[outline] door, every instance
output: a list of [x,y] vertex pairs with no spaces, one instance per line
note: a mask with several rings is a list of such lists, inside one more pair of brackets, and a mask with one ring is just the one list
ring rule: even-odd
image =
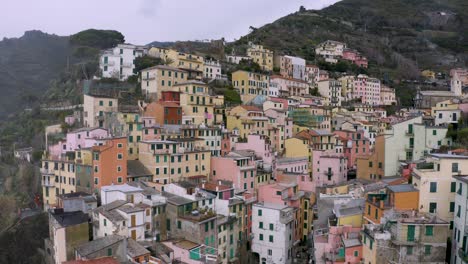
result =
[[131,226],[134,227],[136,226],[136,216],[135,215],[131,215]]
[[131,230],[131,235],[132,239],[136,241],[136,230]]
[[407,241],[414,241],[415,231],[415,227],[414,225],[410,225],[408,226]]

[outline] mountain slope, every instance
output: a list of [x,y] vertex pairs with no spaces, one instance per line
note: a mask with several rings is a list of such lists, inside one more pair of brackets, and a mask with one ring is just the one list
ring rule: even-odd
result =
[[248,41],[258,42],[280,53],[291,54],[296,54],[305,58],[311,62],[315,60],[313,46],[322,41],[329,39],[347,42],[351,48],[357,49],[366,55],[371,61],[370,73],[381,77],[386,73],[393,77],[400,78],[412,78],[417,77],[420,69],[430,68],[437,70],[445,70],[457,66],[466,66],[468,59],[468,1],[459,0],[345,0],[322,10],[303,10],[287,16],[253,31],[233,44],[237,51],[243,51]]
[[70,53],[69,38],[46,34],[39,31],[27,31],[21,38],[5,39],[0,42],[0,90],[4,96],[0,96],[0,119],[15,109],[29,107],[23,104],[24,97],[33,96],[32,100],[45,91],[51,79],[58,77],[67,64],[67,57]]

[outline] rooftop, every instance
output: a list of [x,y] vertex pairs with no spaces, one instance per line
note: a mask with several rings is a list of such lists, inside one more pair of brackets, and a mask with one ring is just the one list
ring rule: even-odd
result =
[[134,240],[130,238],[128,240],[127,249],[127,253],[130,257],[134,258],[137,257],[144,255],[150,254],[150,251],[149,251],[144,247]]
[[62,262],[62,264],[120,264],[120,262],[113,257],[101,257],[103,258],[99,258],[88,260],[74,260],[70,261]]
[[359,239],[354,238],[352,239],[343,239],[343,243],[345,248],[347,248],[359,246],[361,245],[361,243]]
[[134,187],[127,184],[122,184],[124,185],[115,185],[103,186],[101,189],[102,191],[107,192],[117,191],[127,193],[137,192],[141,192],[143,190],[140,188]]
[[98,238],[92,241],[90,241],[77,247],[76,246],[76,250],[82,257],[86,257],[91,254],[111,246],[124,240],[126,238],[125,237],[117,235],[109,235],[104,237]]
[[411,184],[402,184],[398,185],[391,185],[387,186],[388,189],[393,192],[417,192],[418,190],[414,188],[415,187]]
[[64,212],[63,209],[55,209],[50,211],[51,216],[63,227],[66,227],[80,224],[89,222],[88,221],[88,214],[81,212],[83,211],[68,212]]

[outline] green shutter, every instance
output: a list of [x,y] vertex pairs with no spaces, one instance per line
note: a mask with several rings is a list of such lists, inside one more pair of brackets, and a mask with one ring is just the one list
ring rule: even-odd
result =
[[408,225],[407,240],[408,241],[414,241],[415,231],[415,226],[413,225]]

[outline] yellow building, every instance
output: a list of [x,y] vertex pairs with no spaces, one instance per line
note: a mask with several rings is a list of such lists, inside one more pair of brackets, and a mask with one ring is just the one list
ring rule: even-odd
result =
[[420,168],[413,169],[412,178],[414,187],[419,190],[419,212],[430,213],[434,213],[443,220],[449,222],[453,221],[455,210],[455,198],[456,192],[460,190],[452,176],[468,174],[468,156],[449,154],[430,154],[427,165],[425,166],[420,165]]
[[223,112],[218,110],[224,106],[224,96],[211,96],[209,93],[209,89],[208,85],[200,81],[191,80],[187,82],[177,84],[172,86],[171,91],[180,92],[180,105],[182,108],[183,113],[182,124],[193,124],[197,125],[204,124],[210,125],[221,124],[223,121]]
[[248,135],[252,133],[255,134],[265,135],[267,134],[269,118],[265,117],[263,112],[260,108],[253,106],[242,105],[233,108],[227,111],[227,129],[230,131],[234,131],[242,138],[246,139]]
[[117,113],[117,119],[121,129],[120,133],[114,133],[119,134],[123,136],[127,136],[128,140],[127,142],[128,160],[134,160],[138,159],[138,143],[142,138],[143,129],[142,131],[143,122],[140,118],[140,112],[136,109],[132,107],[127,109],[120,109],[120,112]]
[[262,95],[267,96],[268,92],[269,84],[270,77],[268,75],[257,73],[248,72],[248,71],[239,70],[232,73],[232,82],[235,89],[237,89],[241,97],[241,100],[245,103],[249,102],[257,96]]
[[116,112],[118,111],[118,99],[105,96],[94,95],[84,94],[83,105],[83,119],[85,127],[104,127],[104,122],[106,119],[106,114]]
[[453,101],[449,99],[438,103],[433,107],[431,109],[431,114],[433,117],[437,117],[436,116],[437,111],[456,110],[460,109],[459,108],[459,104],[451,102]]
[[152,99],[157,100],[161,99],[161,92],[164,91],[171,90],[171,88],[174,84],[186,82],[188,77],[188,72],[185,71],[178,68],[162,65],[152,67],[148,68],[141,71],[141,89],[143,94],[148,98]]
[[168,49],[165,55],[170,66],[182,69],[188,72],[188,79],[200,79],[203,77],[204,61],[203,56],[192,54],[180,52],[173,49]]
[[308,157],[308,160],[309,176],[312,176],[312,168],[313,164],[312,160],[313,154],[311,146],[309,145],[309,141],[304,139],[301,139],[294,137],[285,140],[285,149],[284,156],[287,157]]
[[261,45],[257,45],[250,42],[247,51],[247,56],[251,58],[253,62],[255,62],[259,64],[263,70],[267,71],[271,71],[273,70],[274,60],[274,56],[273,51],[269,50],[265,48]]
[[211,152],[202,139],[198,138],[171,138],[166,140],[151,140],[139,142],[139,160],[154,176],[153,178],[155,182],[165,184],[180,181],[183,177],[188,178],[195,176],[202,176],[209,177],[210,167]]

